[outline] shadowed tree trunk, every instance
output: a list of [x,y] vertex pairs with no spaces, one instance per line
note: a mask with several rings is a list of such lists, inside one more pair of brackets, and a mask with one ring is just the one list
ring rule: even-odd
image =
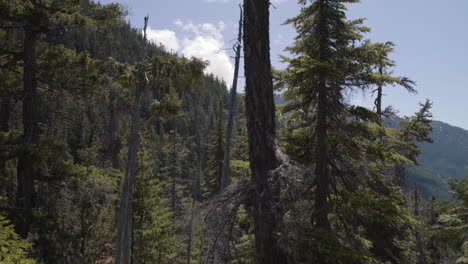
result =
[[[377,89],[377,96],[374,103],[376,107],[376,112],[379,116],[381,119],[382,115],[382,103],[383,89],[382,85],[379,85]],[[383,67],[381,66],[380,65],[379,70],[380,76],[384,75],[383,74]]]
[[[0,117],[0,131],[3,132],[7,133],[9,130],[9,123],[11,112],[11,101],[9,97],[8,96],[8,92],[5,91],[4,94],[1,94]],[[8,199],[6,200],[9,200],[6,181],[7,181],[6,176],[5,167],[6,169],[6,161],[7,157],[3,156],[0,155],[0,175],[2,175],[3,179],[0,178],[0,183],[4,183],[0,188],[0,196],[1,196]]]
[[242,12],[242,7],[240,7],[240,13],[239,28],[237,45],[234,47],[236,53],[235,62],[235,66],[233,82],[230,93],[230,104],[229,109],[227,129],[226,136],[226,142],[224,156],[223,168],[220,185],[220,193],[223,192],[229,183],[229,169],[231,154],[232,130],[233,130],[234,116],[236,107],[237,87],[239,69],[239,65],[241,52],[242,30],[242,19],[243,21]]
[[[141,64],[137,67],[135,77],[136,81],[135,94],[135,99],[134,108],[132,112],[130,137],[129,144],[123,192],[120,203],[119,214],[117,239],[115,264],[132,264],[132,240],[133,200],[135,184],[135,175],[137,159],[140,127],[140,102],[141,92],[145,89],[147,82],[144,66]],[[144,36],[144,42],[146,42],[146,30],[148,19],[148,17],[145,17]]]
[[[229,172],[231,152],[232,133],[233,129],[234,117],[236,105],[238,75],[241,52],[242,30],[242,21],[243,19],[242,8],[240,7],[239,29],[237,42],[234,48],[236,53],[235,62],[235,66],[232,86],[230,92],[230,101],[227,127],[222,174],[220,179],[219,192],[221,194],[225,190],[229,183]],[[216,219],[217,223],[216,226],[221,229],[219,231],[219,236],[216,240],[216,245],[214,247],[214,264],[229,263],[228,244],[228,235],[223,222],[229,210],[226,205],[223,205],[216,211],[218,215]]]
[[4,132],[8,132],[9,130],[9,123],[11,112],[11,101],[9,97],[8,92],[5,92],[5,94],[2,94],[1,100],[0,111],[0,130]]
[[[328,206],[329,186],[330,182],[329,177],[329,165],[330,161],[328,145],[328,126],[327,117],[330,110],[329,107],[329,93],[325,76],[320,76],[318,86],[317,119],[317,124],[315,133],[317,145],[315,150],[316,158],[316,166],[315,170],[316,180],[315,205],[315,210],[313,218],[317,227],[330,230],[330,225],[328,220],[329,204]],[[321,62],[327,62],[330,56],[329,51],[329,40],[328,42],[329,34],[326,20],[322,18],[319,23],[318,30],[318,35],[320,36],[319,45],[319,58]],[[322,14],[326,13],[324,1],[321,1],[319,6],[321,15]]]
[[143,84],[139,83],[136,88],[134,108],[132,114],[132,121],[130,138],[125,175],[124,186],[123,192],[120,205],[118,232],[116,251],[116,264],[131,264],[132,223],[133,213],[133,201],[135,182],[135,178],[136,162],[138,150],[138,143],[140,127],[140,91]]
[[269,22],[269,0],[244,0],[244,50],[246,85],[246,112],[248,123],[249,149],[249,156],[253,182],[255,186],[254,197],[254,218],[256,253],[256,264],[286,264],[286,258],[279,246],[276,234],[281,215],[275,207],[279,199],[279,188],[270,185],[271,171],[281,164],[276,155],[277,150],[275,124],[275,109],[273,93],[272,75],[270,61]]
[[24,142],[27,146],[27,150],[19,155],[17,169],[17,198],[16,205],[19,209],[23,209],[21,218],[16,225],[16,230],[23,238],[27,237],[29,231],[30,223],[31,222],[25,214],[29,214],[29,210],[34,207],[34,199],[35,193],[34,182],[35,174],[34,161],[30,152],[32,147],[38,142],[37,111],[37,79],[36,75],[37,69],[36,53],[37,39],[37,33],[34,29],[34,25],[26,25],[24,29],[25,36],[23,45],[24,51],[23,93],[23,114],[23,132]]

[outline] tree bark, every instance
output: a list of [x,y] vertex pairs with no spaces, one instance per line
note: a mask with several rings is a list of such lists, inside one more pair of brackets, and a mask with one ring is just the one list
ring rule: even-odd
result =
[[[316,181],[315,204],[315,213],[314,211],[312,222],[315,220],[315,226],[323,229],[330,230],[330,226],[328,218],[329,207],[328,202],[330,178],[329,177],[329,166],[330,160],[328,151],[328,128],[327,117],[329,113],[328,90],[325,77],[321,76],[318,85],[317,119],[317,123],[315,135],[317,145],[315,150],[316,160],[315,169]],[[328,40],[329,34],[327,25],[325,19],[320,17],[321,21],[318,29],[320,37],[319,50],[319,58],[321,62],[325,62],[329,60]],[[325,5],[324,1],[320,1],[320,13],[324,13]]]
[[313,216],[317,227],[329,230],[330,226],[328,219],[329,176],[329,163],[327,137],[327,119],[326,115],[327,109],[326,96],[327,90],[324,82],[322,81],[319,85],[317,117],[318,120],[316,130],[316,140],[317,144],[316,151],[316,165],[315,169],[316,181],[315,204],[315,211]]
[[[119,218],[116,251],[116,257],[115,264],[132,264],[132,242],[133,234],[132,230],[133,212],[133,200],[135,184],[135,175],[137,159],[140,127],[140,100],[141,94],[147,86],[147,80],[144,65],[140,64],[135,75],[136,82],[135,93],[135,101],[134,108],[132,112],[132,121],[126,169],[125,176],[123,193],[120,204]],[[146,30],[149,17],[145,17],[144,32],[144,43],[146,43]]]
[[233,128],[235,109],[236,107],[237,89],[238,76],[241,51],[242,31],[242,19],[243,21],[242,12],[242,8],[240,8],[240,16],[239,25],[238,40],[237,44],[235,48],[236,53],[234,75],[233,82],[230,93],[230,104],[229,109],[227,129],[226,136],[226,142],[224,156],[223,168],[220,185],[220,193],[223,192],[229,183],[229,172],[231,153],[232,132]]
[[25,36],[23,45],[24,51],[23,91],[23,140],[28,149],[18,157],[17,174],[17,197],[16,206],[20,209],[24,210],[22,215],[16,225],[16,232],[26,239],[30,226],[30,222],[24,214],[28,214],[30,209],[34,208],[34,201],[35,191],[34,182],[35,174],[34,161],[31,156],[32,147],[38,142],[37,111],[37,79],[36,75],[37,69],[36,51],[37,41],[37,34],[32,25],[26,25],[24,29]]
[[256,264],[282,264],[287,263],[285,254],[279,246],[276,234],[282,216],[275,207],[279,204],[279,188],[271,184],[272,171],[281,164],[275,154],[277,150],[275,124],[275,109],[273,93],[272,75],[270,61],[269,22],[269,0],[244,0],[244,50],[246,85],[246,108],[249,142],[249,156],[253,182],[255,186],[254,197],[254,220],[256,252]]
[[[376,111],[380,118],[382,117],[382,103],[383,89],[382,85],[379,85],[378,89],[377,87],[377,98],[376,98],[374,103],[376,107]],[[379,70],[380,76],[384,75],[383,74],[383,69],[380,65]]]
[[132,257],[131,247],[132,241],[132,231],[133,209],[133,201],[135,182],[135,174],[138,149],[140,125],[140,95],[143,85],[140,81],[137,85],[135,95],[135,104],[132,113],[132,121],[130,138],[128,151],[123,193],[120,204],[119,215],[118,235],[116,249],[116,260],[115,264],[130,264]]

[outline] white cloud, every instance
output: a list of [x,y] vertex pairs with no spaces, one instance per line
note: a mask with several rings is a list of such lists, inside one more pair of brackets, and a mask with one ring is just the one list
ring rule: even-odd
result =
[[147,32],[149,40],[155,43],[164,45],[166,50],[180,53],[187,57],[196,57],[209,62],[209,65],[205,68],[205,73],[210,73],[224,80],[229,87],[232,83],[234,67],[230,60],[226,49],[227,45],[224,40],[222,32],[225,28],[225,23],[221,21],[216,24],[210,23],[197,24],[189,23],[184,23],[182,20],[178,19],[173,22],[177,26],[185,33],[183,38],[177,36],[176,32],[168,29],[156,30],[148,27]]
[[148,27],[147,32],[147,34],[148,40],[153,42],[157,44],[162,44],[168,51],[172,50],[177,52],[180,48],[180,44],[175,32],[167,29],[161,30],[155,30]]
[[182,20],[178,19],[177,18],[174,22],[175,25],[180,26],[183,24]]
[[179,25],[184,31],[192,35],[191,37],[185,37],[182,42],[182,47],[180,51],[187,57],[196,57],[210,62],[205,71],[221,78],[225,80],[228,86],[231,85],[233,76],[233,66],[225,49],[226,45],[222,32],[225,27],[225,23],[221,21],[216,24],[208,23],[201,24],[183,23]]

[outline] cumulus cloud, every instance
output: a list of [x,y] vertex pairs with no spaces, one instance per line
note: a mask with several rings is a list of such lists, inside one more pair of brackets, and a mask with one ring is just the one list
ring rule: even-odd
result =
[[226,44],[222,33],[225,27],[225,23],[221,21],[217,24],[209,23],[198,24],[186,23],[178,19],[173,23],[177,26],[184,32],[183,37],[178,37],[175,31],[166,29],[162,30],[147,29],[148,39],[158,44],[162,44],[169,50],[180,53],[187,57],[196,57],[209,62],[205,72],[210,73],[224,80],[228,86],[232,83],[233,71],[234,67],[229,58],[229,56],[225,50]]
[[148,26],[147,33],[148,40],[154,42],[152,43],[161,44],[169,51],[172,50],[177,51],[181,48],[180,43],[177,37],[175,32],[170,30],[165,29],[163,30],[155,30]]

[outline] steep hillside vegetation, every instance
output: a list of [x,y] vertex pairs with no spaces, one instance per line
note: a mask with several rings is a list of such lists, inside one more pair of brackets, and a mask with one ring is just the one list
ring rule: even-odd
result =
[[[468,131],[458,127],[452,126],[446,123],[439,121],[434,121],[430,124],[434,127],[430,135],[434,142],[432,143],[418,143],[422,151],[418,159],[419,166],[414,166],[410,165],[408,168],[409,173],[410,187],[416,184],[421,188],[421,194],[426,198],[432,195],[441,199],[448,200],[453,197],[449,192],[449,187],[448,183],[452,177],[458,179],[468,176]],[[403,119],[391,120],[387,123],[389,127],[400,127],[396,124]]]

